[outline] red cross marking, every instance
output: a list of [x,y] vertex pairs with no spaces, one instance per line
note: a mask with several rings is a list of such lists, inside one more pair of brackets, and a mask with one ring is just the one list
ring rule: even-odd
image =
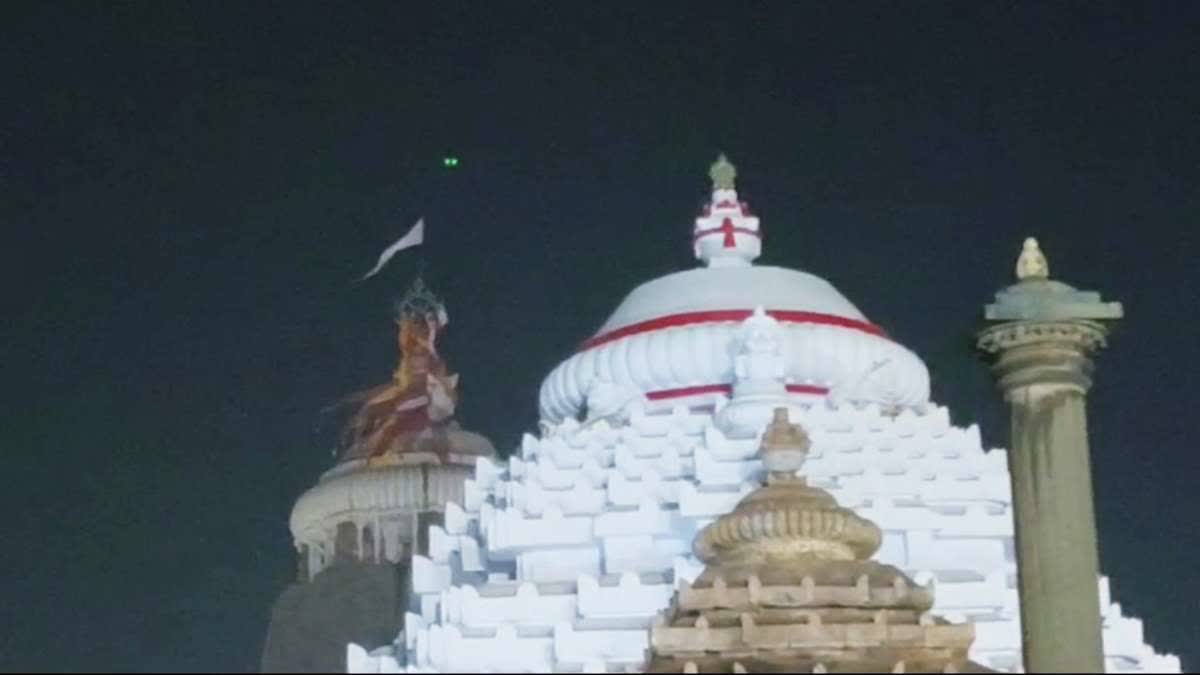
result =
[[731,218],[725,218],[719,230],[724,235],[723,244],[723,248],[735,248],[736,246],[735,233],[736,229],[733,224]]

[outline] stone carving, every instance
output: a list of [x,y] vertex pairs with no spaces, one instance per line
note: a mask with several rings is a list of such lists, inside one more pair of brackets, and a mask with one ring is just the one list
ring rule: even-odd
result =
[[732,389],[732,401],[718,412],[717,425],[732,437],[751,437],[758,433],[770,419],[771,411],[786,400],[785,367],[782,352],[781,328],[778,321],[766,314],[761,305],[740,326],[733,345],[736,352],[733,360],[735,380]]
[[1036,239],[1032,237],[1027,237],[1024,242],[1022,251],[1016,264],[1016,275],[1019,280],[1034,279],[1049,279],[1048,262]]
[[734,359],[734,367],[738,385],[745,389],[765,388],[771,390],[777,390],[776,383],[782,383],[785,371],[781,350],[780,326],[776,320],[767,315],[763,307],[755,308],[754,314],[743,322],[737,336],[738,352]]
[[828,493],[795,476],[808,451],[809,439],[802,429],[790,423],[786,408],[777,408],[763,438],[760,455],[768,471],[766,484],[743,499],[731,513],[721,517],[698,534],[693,548],[706,567],[694,584],[683,584],[670,608],[652,629],[649,672],[905,672],[990,672],[966,657],[974,636],[971,624],[951,625],[928,615],[934,595],[894,567],[869,560],[881,545],[881,531],[875,524],[838,505]]
[[619,385],[609,381],[597,378],[592,383],[587,394],[585,427],[606,419],[610,424],[622,424],[628,421],[634,409],[644,404],[645,400],[644,395],[634,387],[626,385]]
[[1070,322],[1018,322],[999,324],[980,334],[976,346],[981,350],[991,355],[1010,348],[1049,342],[1074,345],[1085,353],[1091,353],[1107,346],[1107,330],[1101,323],[1085,320],[1077,320]]

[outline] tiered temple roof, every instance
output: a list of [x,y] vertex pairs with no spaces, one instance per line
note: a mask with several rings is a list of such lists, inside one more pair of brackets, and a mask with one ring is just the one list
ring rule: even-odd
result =
[[839,505],[827,491],[811,486],[797,474],[809,453],[810,441],[802,429],[789,421],[787,408],[776,408],[763,436],[759,457],[766,471],[766,482],[698,534],[693,550],[708,566],[695,582],[682,584],[671,606],[651,631],[651,672],[988,672],[966,658],[974,633],[971,624],[950,624],[929,614],[934,595],[895,567],[870,560],[882,542],[880,528]]

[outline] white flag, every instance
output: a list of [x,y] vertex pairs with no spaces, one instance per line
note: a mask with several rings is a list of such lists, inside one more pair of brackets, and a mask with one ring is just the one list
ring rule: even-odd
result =
[[423,218],[420,218],[416,223],[408,232],[382,252],[376,265],[372,270],[362,277],[359,281],[364,280],[373,276],[381,270],[394,255],[400,251],[423,243],[424,225]]

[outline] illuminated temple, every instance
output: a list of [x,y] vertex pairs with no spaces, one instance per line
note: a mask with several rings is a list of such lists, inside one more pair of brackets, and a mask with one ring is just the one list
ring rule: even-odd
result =
[[[760,222],[736,191],[734,167],[722,158],[712,168],[712,197],[695,221],[692,244],[699,266],[645,282],[626,297],[599,330],[548,374],[541,388],[539,434],[527,434],[504,462],[481,443],[468,452],[415,453],[438,467],[470,459],[474,472],[446,473],[444,491],[422,496],[421,509],[445,513],[428,527],[427,546],[412,555],[407,601],[391,646],[351,644],[343,654],[350,672],[790,672],[1019,671],[1023,663],[1010,476],[1005,449],[983,450],[978,427],[956,427],[946,409],[930,401],[929,373],[921,359],[872,322],[827,281],[803,271],[755,264],[764,242]],[[420,522],[407,515],[413,501],[383,496],[412,483],[405,459],[376,462],[371,453],[339,465],[297,504],[291,529],[311,575],[345,549],[401,562]],[[1104,662],[1108,672],[1180,672],[1178,658],[1156,653],[1144,640],[1141,620],[1123,614],[1103,576],[1096,585],[1102,617]],[[378,486],[359,502],[353,487],[335,487],[340,476]]]

